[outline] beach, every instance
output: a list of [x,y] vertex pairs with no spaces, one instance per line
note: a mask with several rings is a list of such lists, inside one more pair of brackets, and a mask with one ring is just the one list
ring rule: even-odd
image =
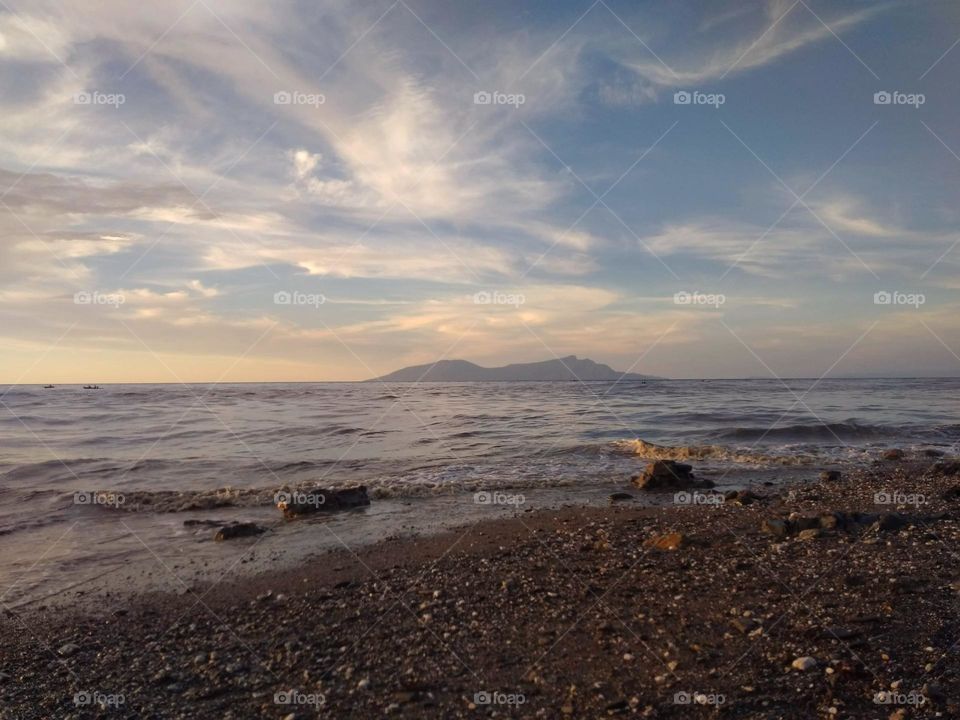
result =
[[[571,717],[894,718],[957,717],[960,667],[957,662],[960,516],[959,466],[947,459],[909,457],[876,461],[835,478],[810,469],[809,478],[780,487],[759,485],[725,499],[651,508],[627,500],[604,507],[564,507],[523,511],[429,535],[388,538],[373,545],[332,549],[288,568],[181,586],[171,572],[168,593],[102,595],[94,602],[41,606],[4,614],[0,658],[3,718],[163,717],[168,718]],[[257,538],[233,540],[240,555],[253,548]]]

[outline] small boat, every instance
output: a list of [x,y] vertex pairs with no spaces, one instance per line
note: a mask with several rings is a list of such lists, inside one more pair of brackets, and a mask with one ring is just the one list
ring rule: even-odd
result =
[[99,385],[86,385],[82,387],[84,388],[82,389],[89,390],[97,390],[101,389]]
[[49,385],[43,385],[44,389],[52,389],[56,386],[52,385],[48,384]]

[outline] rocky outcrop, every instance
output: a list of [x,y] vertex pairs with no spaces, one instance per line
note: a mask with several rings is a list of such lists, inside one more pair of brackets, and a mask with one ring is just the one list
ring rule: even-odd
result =
[[792,513],[786,518],[764,518],[761,522],[760,531],[779,539],[784,539],[789,536],[796,536],[802,539],[813,539],[819,537],[825,532],[841,531],[848,532],[867,530],[878,533],[895,533],[915,522],[925,522],[928,518],[911,518],[900,513],[877,514],[856,512],[836,512],[818,513]]
[[714,482],[707,480],[697,480],[694,475],[692,466],[670,460],[659,460],[648,463],[642,474],[633,477],[632,482],[636,487],[647,490],[678,490],[696,488],[714,488]]
[[215,541],[222,541],[235,538],[255,536],[266,532],[266,529],[252,522],[237,522],[222,526],[216,533],[214,537]]
[[312,489],[308,491],[282,491],[277,493],[276,504],[286,518],[290,519],[319,512],[333,512],[352,509],[371,505],[365,485],[357,487],[337,490],[317,489]]

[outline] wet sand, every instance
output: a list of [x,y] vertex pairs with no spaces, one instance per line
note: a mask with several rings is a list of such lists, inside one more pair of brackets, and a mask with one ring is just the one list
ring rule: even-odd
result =
[[0,718],[103,717],[145,718],[600,717],[862,718],[960,716],[960,553],[960,474],[942,462],[883,462],[839,480],[815,480],[786,489],[757,487],[753,502],[664,507],[567,507],[477,523],[429,537],[391,539],[355,551],[344,546],[294,567],[211,584],[181,586],[172,576],[169,594],[101,596],[96,603],[8,611],[0,624]]

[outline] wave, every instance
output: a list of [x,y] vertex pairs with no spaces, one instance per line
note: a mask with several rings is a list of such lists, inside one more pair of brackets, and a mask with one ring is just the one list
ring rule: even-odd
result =
[[717,460],[747,464],[762,465],[795,465],[808,464],[814,461],[814,457],[807,455],[777,455],[750,451],[718,445],[691,445],[669,446],[650,443],[639,439],[616,441],[613,445],[622,452],[627,452],[649,460]]

